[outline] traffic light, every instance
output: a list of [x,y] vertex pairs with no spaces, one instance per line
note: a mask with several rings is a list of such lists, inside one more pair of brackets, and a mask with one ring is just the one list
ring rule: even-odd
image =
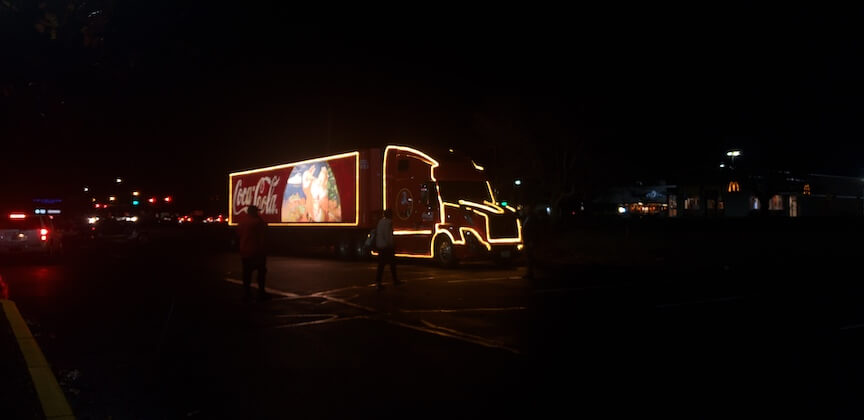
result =
[[138,206],[140,204],[139,200],[133,200],[132,203],[133,206]]

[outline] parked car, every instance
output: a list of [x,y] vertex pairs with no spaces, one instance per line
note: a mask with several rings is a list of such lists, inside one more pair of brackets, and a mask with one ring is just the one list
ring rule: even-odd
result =
[[52,220],[47,216],[30,214],[22,212],[13,212],[0,220],[0,255],[9,254],[21,254],[25,253],[42,254],[53,256],[59,255],[62,250],[62,242],[61,233],[55,228]]

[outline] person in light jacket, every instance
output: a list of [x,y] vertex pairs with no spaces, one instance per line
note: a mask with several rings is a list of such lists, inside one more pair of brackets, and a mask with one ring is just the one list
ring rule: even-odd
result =
[[376,228],[375,239],[375,245],[378,252],[378,264],[376,282],[378,290],[385,288],[382,284],[382,273],[385,265],[389,263],[391,270],[393,284],[398,285],[402,283],[397,277],[395,258],[395,252],[393,236],[392,209],[386,209]]

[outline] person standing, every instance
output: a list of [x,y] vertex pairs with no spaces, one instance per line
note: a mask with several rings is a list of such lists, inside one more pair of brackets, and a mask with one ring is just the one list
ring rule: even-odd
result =
[[258,301],[268,300],[270,296],[266,291],[265,282],[267,270],[266,265],[266,257],[265,240],[267,228],[266,222],[260,217],[258,208],[254,205],[247,208],[248,217],[244,218],[238,225],[239,251],[241,257],[244,292],[244,300],[248,301],[251,297],[251,279],[253,271],[257,271],[258,295]]
[[389,264],[394,285],[398,285],[402,283],[397,277],[395,258],[395,249],[393,237],[392,210],[386,209],[376,228],[375,239],[378,252],[378,264],[376,280],[377,288],[379,291],[383,289],[382,281],[382,273],[385,265]]

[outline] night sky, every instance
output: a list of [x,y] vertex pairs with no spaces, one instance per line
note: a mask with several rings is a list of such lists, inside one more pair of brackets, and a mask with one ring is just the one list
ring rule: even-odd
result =
[[400,10],[375,10],[375,18],[356,16],[311,19],[299,11],[172,1],[137,2],[75,1],[37,3],[28,1],[0,2],[0,135],[4,189],[22,195],[60,193],[122,176],[144,189],[172,191],[192,202],[223,193],[228,171],[397,142],[426,147],[456,145],[490,167],[492,174],[506,180],[528,169],[509,160],[521,155],[522,147],[542,148],[547,144],[580,154],[578,183],[598,189],[611,184],[672,177],[719,164],[727,147],[742,147],[747,158],[767,168],[863,175],[862,77],[864,67],[859,10],[651,9],[484,10],[460,13]]

